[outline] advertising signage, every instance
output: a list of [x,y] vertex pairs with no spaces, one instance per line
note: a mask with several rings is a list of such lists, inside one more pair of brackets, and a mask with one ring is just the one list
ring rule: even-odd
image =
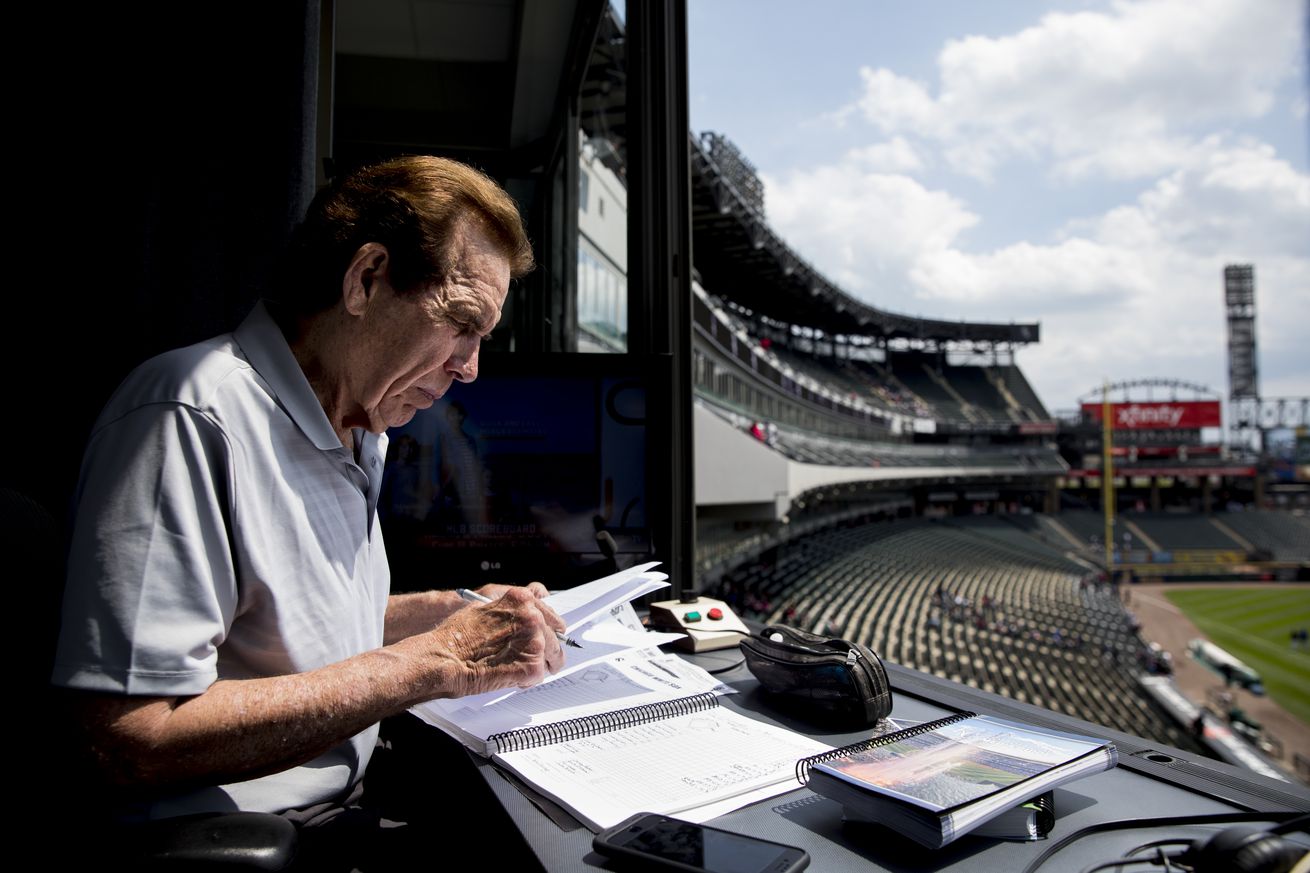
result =
[[[1116,430],[1193,429],[1222,426],[1220,401],[1181,401],[1149,402],[1124,402],[1111,404],[1112,426]],[[1100,423],[1102,412],[1102,403],[1083,403],[1083,414]]]

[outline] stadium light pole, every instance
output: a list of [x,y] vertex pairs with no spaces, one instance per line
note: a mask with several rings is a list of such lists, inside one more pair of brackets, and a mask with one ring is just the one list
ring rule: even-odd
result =
[[1107,379],[1103,384],[1102,417],[1103,454],[1102,465],[1102,487],[1104,522],[1104,534],[1105,556],[1108,582],[1113,582],[1114,516],[1115,512],[1114,497],[1112,442],[1112,433],[1113,429],[1111,417],[1110,386]]

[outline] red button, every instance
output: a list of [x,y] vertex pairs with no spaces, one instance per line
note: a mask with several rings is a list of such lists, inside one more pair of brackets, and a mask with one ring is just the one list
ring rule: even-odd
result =
[[707,617],[712,620],[720,620],[723,618],[723,614],[722,610],[716,607],[708,610]]

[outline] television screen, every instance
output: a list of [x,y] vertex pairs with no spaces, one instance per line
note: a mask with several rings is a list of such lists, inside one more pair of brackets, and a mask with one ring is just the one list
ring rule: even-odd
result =
[[401,428],[392,428],[379,506],[396,591],[540,580],[553,588],[565,588],[643,561],[658,560],[668,503],[647,455],[669,417],[662,409],[667,358],[624,355],[557,355],[485,354],[476,383],[454,385],[442,399]]

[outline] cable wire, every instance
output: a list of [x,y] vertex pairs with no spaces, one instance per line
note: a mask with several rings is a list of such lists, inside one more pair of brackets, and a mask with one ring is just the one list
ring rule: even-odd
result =
[[[1066,836],[1051,845],[1025,868],[1021,873],[1034,873],[1053,856],[1079,839],[1097,833],[1138,828],[1164,827],[1189,825],[1252,822],[1280,822],[1281,828],[1299,829],[1310,816],[1294,813],[1244,812],[1220,814],[1160,817],[1156,818],[1107,821],[1085,827]],[[1149,863],[1145,861],[1120,858],[1117,863]],[[1092,869],[1106,869],[1105,865]],[[1116,862],[1108,862],[1110,867]]]

